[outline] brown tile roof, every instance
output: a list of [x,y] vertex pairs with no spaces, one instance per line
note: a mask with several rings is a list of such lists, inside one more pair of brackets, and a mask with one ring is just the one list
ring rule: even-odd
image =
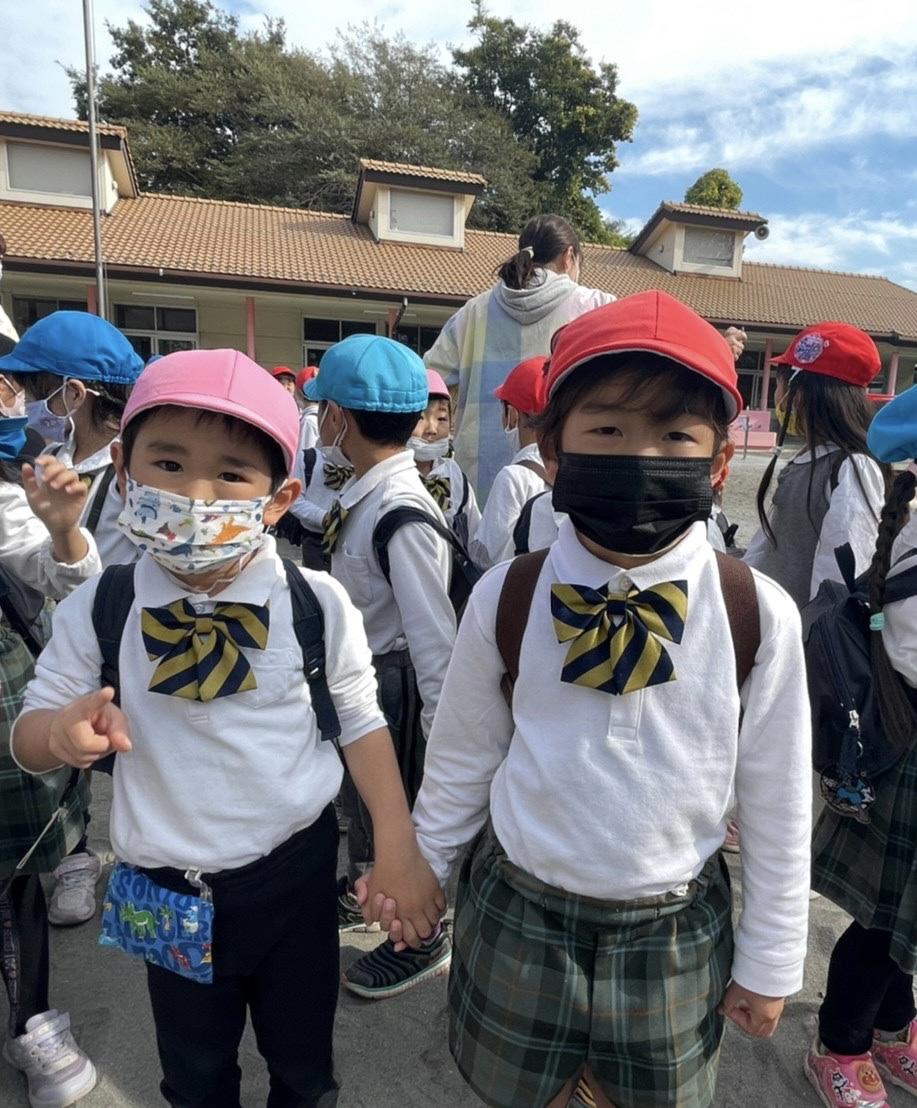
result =
[[[315,288],[456,304],[486,289],[493,282],[495,267],[515,250],[516,236],[467,230],[465,251],[374,241],[369,229],[341,215],[274,207],[147,194],[120,201],[103,226],[106,258],[112,277],[120,271],[174,276],[195,275],[241,287],[288,286],[303,292]],[[671,292],[713,321],[796,329],[820,319],[840,319],[857,325],[877,336],[899,335],[917,341],[917,294],[882,278],[745,262],[742,280],[669,274],[648,259],[619,248],[586,246],[583,282],[620,295],[657,287]],[[59,265],[90,274],[93,257],[91,216],[88,210],[47,207],[0,202],[0,232],[7,238],[9,270],[15,270],[17,261],[31,262],[36,269]]]
[[670,201],[663,201],[660,205],[661,210],[675,214],[692,214],[724,219],[745,219],[756,225],[766,221],[765,217],[757,213],[743,210],[724,209],[702,205]]
[[472,184],[483,186],[487,184],[486,178],[478,174],[432,167],[420,166],[361,158],[359,164],[361,169],[390,174]]
[[[0,111],[0,123],[9,123],[32,127],[38,127],[63,131],[88,133],[89,127],[88,122],[70,119],[62,119],[9,111]],[[97,133],[127,139],[127,131],[125,127],[99,123],[97,127]]]

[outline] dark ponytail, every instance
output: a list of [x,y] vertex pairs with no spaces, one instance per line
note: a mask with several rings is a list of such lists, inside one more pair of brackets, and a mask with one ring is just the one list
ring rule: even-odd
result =
[[518,290],[527,287],[536,270],[555,260],[567,250],[572,248],[576,257],[580,258],[582,254],[581,244],[576,233],[568,222],[560,216],[551,214],[530,218],[519,237],[517,253],[497,268],[498,277],[508,288]]
[[[910,517],[910,504],[917,488],[917,478],[910,469],[897,474],[882,510],[874,556],[866,577],[868,588],[868,609],[871,617],[882,617],[886,584],[894,542]],[[909,699],[886,651],[880,627],[870,633],[872,675],[883,726],[889,741],[895,749],[902,752],[909,747],[913,735],[914,717]],[[878,618],[876,624],[884,624],[884,619]]]

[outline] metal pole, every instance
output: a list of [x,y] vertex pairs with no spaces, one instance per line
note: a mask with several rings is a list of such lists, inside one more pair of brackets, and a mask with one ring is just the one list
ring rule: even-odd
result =
[[107,300],[105,287],[99,188],[99,169],[96,108],[96,70],[94,52],[94,26],[92,0],[83,0],[83,12],[90,147],[91,189],[97,297],[97,312],[103,318],[107,318]]

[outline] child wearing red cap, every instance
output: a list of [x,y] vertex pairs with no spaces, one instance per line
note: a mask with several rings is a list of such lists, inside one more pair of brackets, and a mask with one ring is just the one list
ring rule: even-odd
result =
[[[442,882],[472,839],[460,872],[449,995],[450,1047],[463,1077],[486,1104],[500,1108],[566,1106],[581,1075],[597,1105],[711,1106],[724,1016],[759,1038],[774,1033],[786,996],[801,988],[807,934],[810,816],[808,707],[798,612],[779,585],[712,550],[706,535],[713,485],[731,454],[727,429],[741,403],[732,355],[725,340],[695,313],[663,292],[648,292],[594,310],[562,328],[554,342],[539,436],[557,508],[569,514],[552,548],[492,569],[477,585],[462,621],[429,743],[424,781],[413,812],[422,851]],[[745,824],[743,911],[733,935],[729,878],[720,851],[734,802]],[[381,911],[398,935],[397,907]]]
[[881,369],[880,355],[870,336],[849,324],[827,321],[804,329],[775,361],[779,368],[776,401],[779,428],[778,449],[788,435],[801,436],[806,442],[781,471],[771,506],[766,500],[779,455],[779,448],[763,475],[757,496],[761,527],[749,544],[744,561],[781,583],[801,609],[814,596],[822,580],[842,580],[833,551],[848,542],[855,554],[857,575],[869,567],[875,543],[878,521],[890,476],[889,466],[880,466],[869,454],[866,438],[872,412],[865,390]]
[[476,561],[483,566],[492,566],[514,555],[513,533],[525,504],[550,488],[533,421],[544,406],[544,394],[546,357],[534,357],[524,361],[515,367],[495,393],[502,404],[502,424],[504,432],[511,440],[514,452],[511,463],[498,472],[485,505],[481,522],[474,537],[472,551]]
[[[161,1093],[170,1104],[240,1108],[238,1049],[248,1011],[271,1076],[271,1103],[325,1106],[337,1102],[331,1042],[339,976],[336,881],[338,831],[332,803],[342,783],[341,756],[372,817],[382,884],[419,889],[417,935],[429,935],[443,906],[435,879],[419,854],[389,733],[377,703],[376,684],[361,616],[337,582],[282,561],[264,528],[277,522],[299,491],[289,475],[300,432],[294,400],[247,357],[229,349],[169,354],[143,372],[129,400],[114,458],[125,503],[120,527],[143,553],[136,565],[112,568],[74,592],[55,612],[52,638],[37,664],[13,737],[13,755],[26,771],[44,775],[64,764],[83,769],[116,752],[110,834],[118,861],[106,891],[102,941],[144,958],[163,1075]],[[120,604],[117,620],[105,615]]]
[[416,466],[425,486],[444,514],[446,520],[464,547],[468,549],[471,536],[476,532],[481,520],[481,515],[474,491],[466,475],[452,456],[451,425],[451,399],[448,389],[439,373],[433,370],[427,370],[429,402],[407,445],[413,452]]
[[296,375],[294,393],[301,410],[300,422],[301,426],[299,449],[300,456],[306,450],[316,447],[319,441],[318,416],[318,404],[308,399],[305,394],[305,386],[318,375],[318,368],[314,366],[306,366]]

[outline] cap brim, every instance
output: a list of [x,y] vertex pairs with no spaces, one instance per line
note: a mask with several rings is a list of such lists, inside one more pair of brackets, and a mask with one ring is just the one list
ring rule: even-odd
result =
[[714,375],[707,374],[700,368],[700,364],[708,364],[712,374],[715,370],[715,366],[704,359],[698,359],[694,350],[661,340],[646,339],[635,346],[632,340],[618,344],[606,344],[599,350],[592,351],[570,366],[551,383],[548,398],[552,396],[561,383],[575,370],[590,361],[607,354],[636,353],[656,353],[678,364],[719,388],[726,401],[728,422],[732,422],[738,415],[744,405],[744,401],[737,389],[733,390],[716,380]]

